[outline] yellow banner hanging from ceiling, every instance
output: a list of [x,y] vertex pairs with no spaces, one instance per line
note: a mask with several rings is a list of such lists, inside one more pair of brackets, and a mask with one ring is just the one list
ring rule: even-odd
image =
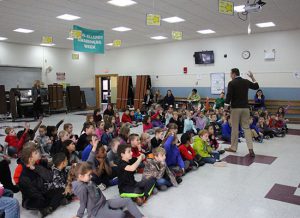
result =
[[53,37],[47,36],[43,36],[42,39],[42,43],[45,44],[52,44],[53,42]]
[[113,43],[113,47],[120,47],[122,43],[122,41],[120,40],[114,40]]
[[79,54],[77,53],[72,53],[72,60],[79,60]]
[[75,39],[81,39],[82,37],[82,31],[78,30],[71,30],[69,34],[69,37]]
[[175,40],[182,40],[183,34],[181,31],[172,31],[172,39]]
[[228,15],[234,15],[234,2],[229,1],[219,0],[219,13],[220,13]]
[[146,24],[149,26],[160,26],[161,16],[157,14],[147,14],[146,19]]

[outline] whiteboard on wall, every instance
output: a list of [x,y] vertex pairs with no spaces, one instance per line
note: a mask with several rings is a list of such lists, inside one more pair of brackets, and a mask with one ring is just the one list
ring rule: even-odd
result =
[[220,94],[222,93],[220,92],[224,92],[225,86],[225,73],[212,73],[210,74],[211,80],[211,94],[215,95]]
[[30,88],[32,87],[35,80],[41,80],[41,78],[42,68],[34,67],[22,67],[4,66],[0,66],[0,85],[5,85],[5,90],[8,91],[12,88],[16,88],[19,84],[19,88]]

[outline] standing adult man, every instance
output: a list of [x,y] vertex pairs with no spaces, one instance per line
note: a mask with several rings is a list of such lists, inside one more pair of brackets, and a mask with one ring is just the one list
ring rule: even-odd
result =
[[225,109],[228,109],[229,104],[231,107],[231,120],[232,124],[231,141],[231,147],[224,149],[229,152],[236,152],[238,145],[239,125],[240,123],[245,133],[246,142],[248,147],[250,156],[255,158],[255,154],[253,150],[253,143],[251,133],[249,126],[249,121],[250,113],[248,103],[248,93],[249,89],[258,90],[259,86],[254,77],[252,72],[249,71],[248,76],[251,78],[252,82],[246,79],[241,78],[240,75],[239,69],[233,68],[231,71],[231,75],[232,81],[228,82],[227,94],[225,102]]

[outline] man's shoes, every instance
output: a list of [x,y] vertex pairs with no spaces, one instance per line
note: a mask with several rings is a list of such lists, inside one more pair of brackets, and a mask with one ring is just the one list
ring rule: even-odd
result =
[[255,157],[255,153],[254,153],[253,149],[249,149],[249,153],[250,157],[254,158]]
[[228,152],[231,152],[236,153],[236,150],[234,150],[230,147],[228,148],[223,149]]

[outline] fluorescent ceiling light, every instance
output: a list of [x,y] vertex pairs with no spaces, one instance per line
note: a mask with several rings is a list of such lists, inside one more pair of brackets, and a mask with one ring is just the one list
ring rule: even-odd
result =
[[0,37],[0,41],[3,41],[8,39],[5,37]]
[[205,29],[207,30],[201,30],[197,31],[198,33],[203,34],[211,34],[216,32],[210,29]]
[[73,40],[73,38],[69,37],[65,39],[70,40],[74,41]]
[[276,25],[272,22],[266,22],[264,23],[258,23],[255,25],[261,28],[272,27]]
[[237,5],[239,6],[234,6],[234,11],[238,13],[245,12],[245,5]]
[[113,43],[107,43],[109,44],[105,44],[108,46],[113,46]]
[[122,27],[117,27],[112,29],[112,30],[122,32],[133,30],[130,28],[124,27],[120,26]]
[[80,19],[80,17],[78,16],[73,15],[69,14],[65,14],[61,15],[56,17],[56,18],[65,20],[70,21]]
[[48,44],[42,43],[39,45],[43,46],[47,46],[48,47],[56,45],[54,43]]
[[151,38],[151,39],[160,40],[167,39],[167,37],[163,36],[154,36],[152,37]]
[[185,20],[179,17],[175,16],[173,17],[172,17],[161,19],[164,21],[170,23],[176,23],[185,21]]
[[115,6],[123,7],[130,6],[136,4],[137,4],[137,2],[130,0],[111,0],[106,3],[108,3]]
[[26,33],[30,33],[34,32],[34,30],[26,29],[22,28],[18,28],[14,30],[15,32]]

